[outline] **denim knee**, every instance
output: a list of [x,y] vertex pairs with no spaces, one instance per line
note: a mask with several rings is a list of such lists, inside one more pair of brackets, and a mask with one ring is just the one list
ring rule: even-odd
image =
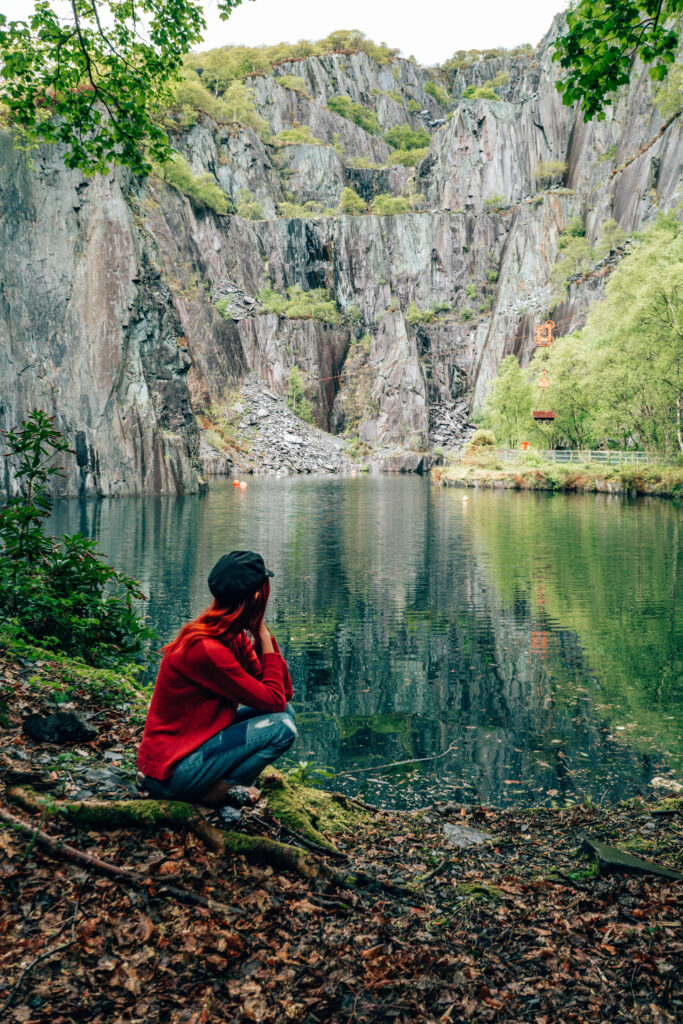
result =
[[293,715],[290,711],[290,705],[287,705],[288,711],[277,714],[277,731],[274,737],[274,743],[283,751],[289,750],[297,736],[297,729],[295,724]]

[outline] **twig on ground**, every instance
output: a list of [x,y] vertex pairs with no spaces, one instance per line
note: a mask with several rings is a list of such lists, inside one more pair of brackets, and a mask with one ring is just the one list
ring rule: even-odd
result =
[[[75,924],[80,905],[77,900],[71,922],[71,937],[68,941],[64,942],[45,950],[32,959],[22,970],[3,1004],[0,1008],[0,1013],[4,1013],[11,1005],[26,975],[41,961],[49,958],[71,946],[76,941],[75,932]],[[55,939],[61,932],[67,922],[64,922],[54,937]],[[34,842],[38,835],[39,830],[35,831]]]
[[411,758],[379,765],[374,765],[370,767],[365,767],[335,773],[337,777],[348,775],[355,775],[362,772],[381,771],[385,769],[417,763],[432,761],[446,756],[456,747],[456,743],[452,743],[446,750],[438,754],[419,758]]
[[310,840],[301,833],[277,821],[277,830],[281,831],[306,848],[322,856],[329,856],[339,860],[348,861],[348,856],[342,851],[327,847]]
[[450,864],[449,858],[443,858],[436,867],[423,876],[418,879],[419,884],[423,885],[430,880],[442,872],[446,866]]
[[[241,916],[244,911],[157,880],[126,870],[97,858],[48,835],[39,830],[35,837],[38,844],[54,856],[85,867],[132,887],[145,889],[153,895],[157,893],[167,895],[184,904],[203,907],[213,912],[229,916]],[[33,827],[15,816],[4,808],[0,807],[0,818],[21,832],[29,834],[33,833]]]

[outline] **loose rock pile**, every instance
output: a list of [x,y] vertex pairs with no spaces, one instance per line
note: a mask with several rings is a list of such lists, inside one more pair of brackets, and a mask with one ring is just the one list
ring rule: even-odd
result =
[[469,440],[477,427],[468,420],[467,401],[465,398],[448,402],[431,404],[429,408],[429,441],[432,448],[440,447],[446,450],[461,450]]
[[232,408],[240,413],[239,431],[243,453],[237,461],[240,469],[248,469],[256,473],[278,472],[283,473],[329,473],[348,472],[355,466],[345,453],[343,440],[302,421],[291,412],[285,401],[269,390],[259,378],[251,374],[242,386],[239,405]]

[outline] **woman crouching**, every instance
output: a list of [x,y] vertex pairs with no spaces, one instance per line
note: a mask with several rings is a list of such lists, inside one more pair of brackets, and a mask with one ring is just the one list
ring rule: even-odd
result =
[[[250,786],[265,766],[278,759],[292,744],[296,736],[293,711],[288,702],[293,691],[287,666],[264,621],[272,573],[266,569],[262,556],[250,551],[234,551],[218,560],[207,581],[214,600],[210,608],[182,628],[175,640],[165,646],[137,758],[139,784],[155,798],[182,800],[220,807],[234,785]],[[255,640],[253,645],[245,631]]]

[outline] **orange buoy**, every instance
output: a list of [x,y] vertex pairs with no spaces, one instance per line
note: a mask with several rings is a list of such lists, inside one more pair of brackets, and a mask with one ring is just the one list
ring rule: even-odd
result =
[[245,489],[246,489],[248,485],[247,484],[245,481],[241,481],[239,485],[240,489],[244,490]]
[[467,496],[464,496],[462,499],[463,502],[468,502],[468,500],[469,500]]
[[239,487],[240,485],[240,484],[239,480],[235,479],[232,484],[233,487]]

